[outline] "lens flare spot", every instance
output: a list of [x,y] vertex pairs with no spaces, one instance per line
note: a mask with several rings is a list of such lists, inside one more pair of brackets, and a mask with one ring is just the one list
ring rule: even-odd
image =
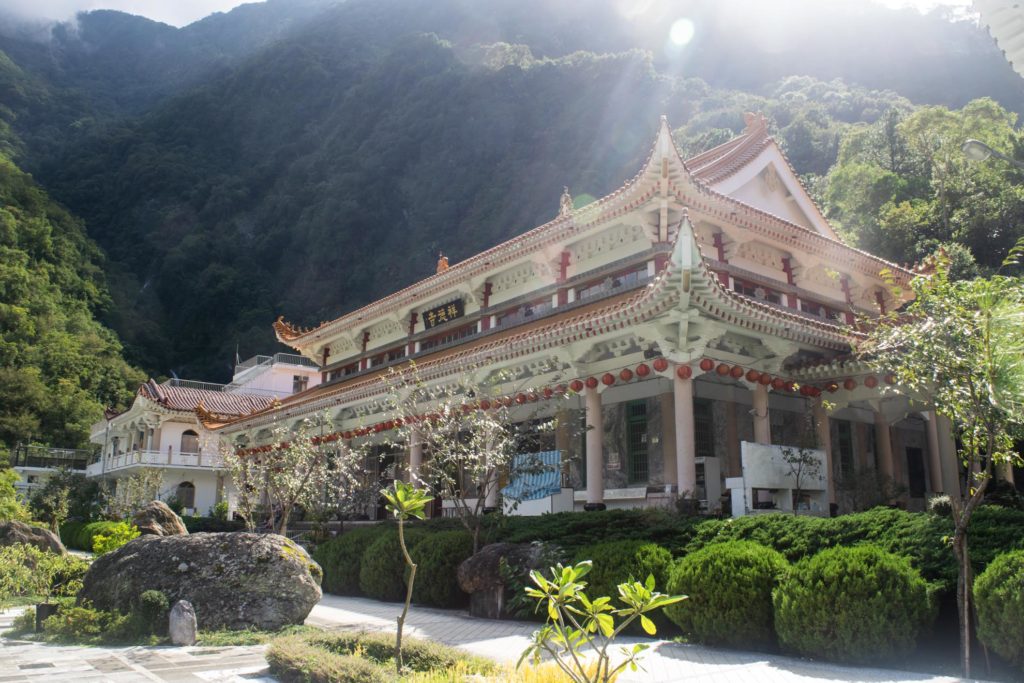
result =
[[694,38],[695,28],[693,21],[687,18],[681,18],[672,23],[670,28],[669,37],[672,43],[678,46],[685,46]]

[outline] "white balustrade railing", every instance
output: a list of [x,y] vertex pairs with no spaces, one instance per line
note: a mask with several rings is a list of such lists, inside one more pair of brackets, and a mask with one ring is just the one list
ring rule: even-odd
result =
[[139,450],[107,457],[105,467],[100,463],[92,463],[87,470],[87,475],[94,476],[104,471],[108,472],[135,466],[154,467],[216,468],[223,465],[219,454],[164,452],[153,450]]

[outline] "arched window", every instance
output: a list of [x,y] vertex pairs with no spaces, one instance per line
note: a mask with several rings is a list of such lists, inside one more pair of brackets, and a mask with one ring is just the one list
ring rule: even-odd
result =
[[192,483],[187,481],[179,484],[176,490],[176,496],[180,504],[184,508],[194,508],[195,504],[195,488]]
[[181,437],[180,452],[187,454],[194,454],[199,452],[199,436],[194,430],[186,430]]

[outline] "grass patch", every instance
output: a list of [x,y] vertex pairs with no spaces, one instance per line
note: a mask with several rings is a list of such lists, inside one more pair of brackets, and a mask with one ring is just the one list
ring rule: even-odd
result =
[[323,632],[317,627],[302,625],[290,625],[276,631],[268,631],[255,629],[235,630],[200,631],[197,637],[197,645],[208,647],[260,645],[267,643],[276,638],[287,636],[300,636]]

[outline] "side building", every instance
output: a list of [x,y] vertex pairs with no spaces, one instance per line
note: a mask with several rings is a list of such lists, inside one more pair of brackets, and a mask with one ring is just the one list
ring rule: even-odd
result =
[[221,469],[220,438],[205,425],[210,420],[228,420],[268,408],[277,401],[316,386],[321,379],[317,364],[299,355],[279,353],[272,356],[256,356],[237,364],[232,382],[225,385],[191,380],[171,379],[159,384],[152,379],[141,385],[130,408],[93,425],[90,439],[99,451],[85,469],[86,476],[107,481],[116,488],[118,481],[146,469],[158,469],[162,475],[159,499],[176,498],[187,514],[204,515],[218,502],[225,500],[231,503],[230,482]]
[[[511,402],[521,420],[558,417],[558,428],[536,450],[561,453],[560,493],[519,510],[593,509],[672,505],[681,498],[705,510],[738,515],[797,508],[812,514],[829,514],[895,498],[911,509],[923,507],[926,495],[955,489],[959,477],[949,422],[935,417],[925,397],[904,395],[889,376],[852,358],[858,320],[902,306],[912,272],[844,244],[810,197],[759,115],[749,114],[743,134],[720,146],[684,161],[663,118],[650,157],[637,175],[610,195],[577,209],[566,191],[556,219],[451,267],[442,258],[435,275],[314,329],[300,329],[280,319],[274,325],[279,339],[322,367],[319,387],[220,426],[221,437],[240,450],[267,444],[271,425],[329,411],[341,439],[372,442],[388,429],[383,378],[390,369],[406,372],[411,359],[427,382],[444,383],[470,368],[481,376],[515,376],[486,401],[470,402],[478,410],[495,400]],[[416,470],[428,456],[413,446],[367,466]],[[821,465],[819,474],[797,482],[788,459],[801,451]]]

